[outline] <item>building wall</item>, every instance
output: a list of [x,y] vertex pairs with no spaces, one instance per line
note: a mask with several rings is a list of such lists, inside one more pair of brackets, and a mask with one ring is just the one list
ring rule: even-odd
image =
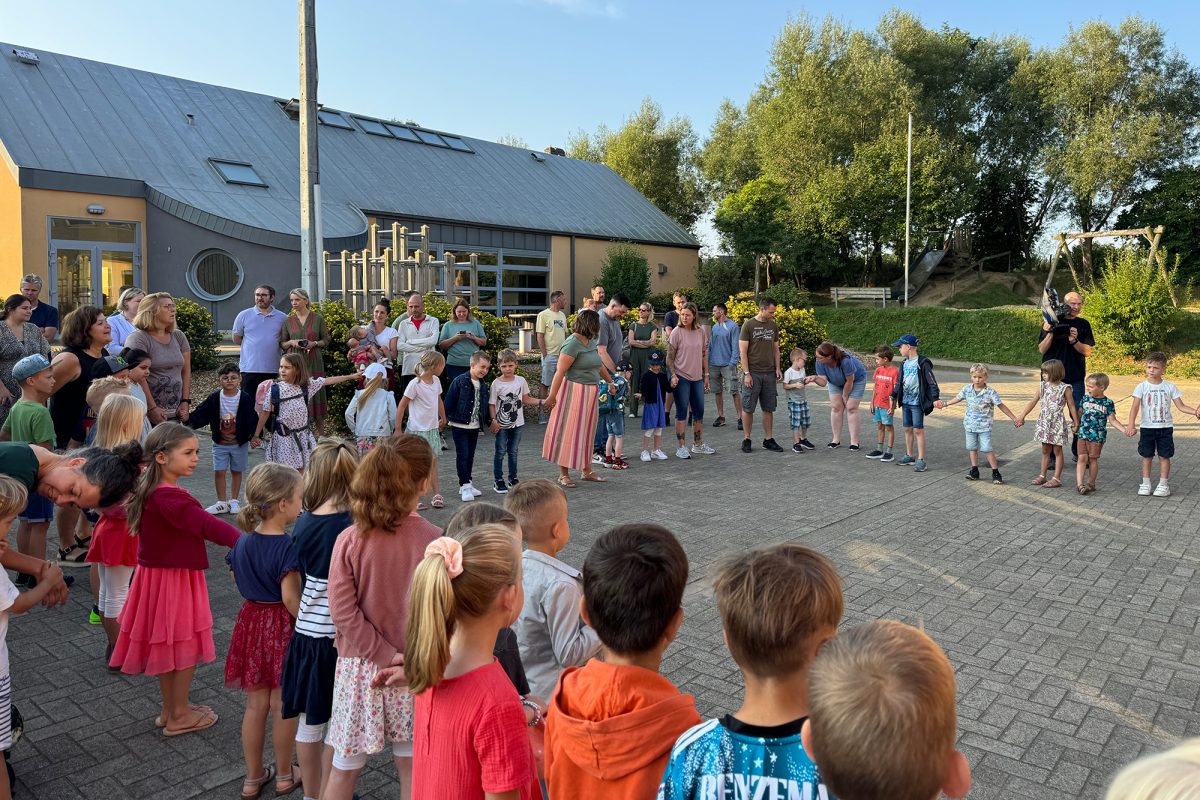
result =
[[0,286],[4,297],[19,290],[19,282],[24,273],[22,242],[21,209],[21,196],[16,177],[4,154],[0,153],[0,185]]
[[[49,265],[48,217],[64,217],[142,223],[142,260],[143,278],[150,261],[145,247],[146,231],[146,204],[143,198],[127,197],[23,188],[21,192],[22,220],[22,256],[25,273],[35,273],[46,279]],[[107,211],[101,215],[87,214],[86,207],[93,204],[103,205]]]
[[[650,293],[670,292],[678,288],[695,286],[699,256],[698,249],[655,245],[636,245],[646,257],[650,268]],[[599,277],[610,241],[575,237],[575,283],[573,296],[569,296],[569,306],[574,309],[591,287],[593,279]],[[554,236],[552,241],[551,274],[552,289],[561,289],[571,295],[571,236]],[[666,265],[666,274],[660,274],[660,264]]]

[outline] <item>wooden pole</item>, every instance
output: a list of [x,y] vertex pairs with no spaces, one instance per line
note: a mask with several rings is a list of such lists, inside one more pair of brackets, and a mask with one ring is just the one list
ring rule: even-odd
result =
[[[1152,230],[1147,227],[1142,234],[1150,241],[1149,263],[1152,267],[1156,261],[1157,251],[1165,228],[1161,225]],[[1168,288],[1173,307],[1178,308],[1178,302],[1173,284],[1168,273],[1164,259],[1160,266],[1162,277]]]
[[317,215],[320,192],[318,141],[317,64],[317,44],[315,26],[315,0],[299,0],[300,32],[299,55],[300,79],[299,109],[301,273],[301,283],[314,299],[321,300],[318,258],[323,249]]

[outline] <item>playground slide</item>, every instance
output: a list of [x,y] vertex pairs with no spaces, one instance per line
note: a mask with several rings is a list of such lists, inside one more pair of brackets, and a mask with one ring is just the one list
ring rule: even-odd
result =
[[[908,295],[910,300],[918,293],[928,280],[930,276],[946,256],[947,250],[927,250],[920,258],[915,265],[910,268],[909,277]],[[900,278],[896,283],[893,289],[893,296],[902,303],[904,296],[904,279]]]

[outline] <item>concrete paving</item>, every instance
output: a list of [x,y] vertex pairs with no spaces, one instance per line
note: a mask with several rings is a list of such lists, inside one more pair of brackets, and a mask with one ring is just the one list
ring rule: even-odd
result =
[[[705,717],[733,711],[740,705],[741,677],[721,642],[720,621],[705,578],[710,566],[724,554],[780,541],[798,541],[826,553],[840,569],[845,585],[845,627],[883,616],[922,625],[946,649],[958,675],[959,742],[974,768],[973,798],[1098,798],[1117,767],[1200,731],[1200,665],[1197,494],[1200,425],[1178,424],[1171,498],[1139,498],[1136,442],[1111,432],[1095,494],[1080,498],[1070,487],[1051,490],[1030,486],[1040,456],[1031,425],[1020,430],[998,418],[994,439],[1007,485],[966,481],[960,405],[929,417],[928,473],[863,458],[873,440],[864,413],[862,452],[828,451],[829,420],[824,392],[810,390],[817,451],[803,454],[763,452],[741,453],[735,427],[704,430],[717,455],[644,464],[636,460],[640,437],[637,420],[628,420],[633,466],[604,485],[584,484],[570,492],[572,539],[562,558],[579,565],[596,536],[616,523],[643,520],[665,524],[679,535],[692,561],[684,627],[664,660],[664,673],[696,698]],[[154,679],[107,674],[102,629],[85,624],[90,598],[83,569],[66,610],[39,610],[13,621],[9,632],[14,700],[25,716],[27,738],[13,749],[19,796],[69,800],[73,798],[232,797],[244,775],[239,734],[243,698],[223,686],[222,661],[240,599],[221,565],[223,553],[211,547],[209,580],[219,661],[198,669],[192,699],[213,706],[222,717],[214,729],[168,740],[152,727],[159,700]],[[389,757],[374,757],[358,788],[363,798],[396,797],[396,783]],[[539,458],[543,427],[530,425],[521,446],[521,478],[552,477],[556,471]],[[1036,379],[999,372],[993,385],[1018,412],[1036,390]],[[500,501],[490,490],[492,439],[481,440],[474,474],[485,501]],[[203,467],[185,484],[205,505],[214,498],[210,473]],[[1124,419],[1135,379],[1117,379],[1111,392]],[[938,375],[948,395],[968,381],[964,369],[944,368]],[[450,492],[448,509],[428,514],[442,525],[461,504]],[[453,458],[440,460],[443,486],[454,486]],[[1200,402],[1200,384],[1183,383],[1185,401]],[[790,445],[783,412],[775,436]]]

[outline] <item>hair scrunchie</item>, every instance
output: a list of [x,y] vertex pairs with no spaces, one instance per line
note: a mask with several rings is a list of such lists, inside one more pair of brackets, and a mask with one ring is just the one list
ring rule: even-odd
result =
[[462,544],[452,537],[441,537],[428,544],[424,554],[425,558],[436,554],[442,558],[451,580],[457,577],[463,573],[462,560]]

